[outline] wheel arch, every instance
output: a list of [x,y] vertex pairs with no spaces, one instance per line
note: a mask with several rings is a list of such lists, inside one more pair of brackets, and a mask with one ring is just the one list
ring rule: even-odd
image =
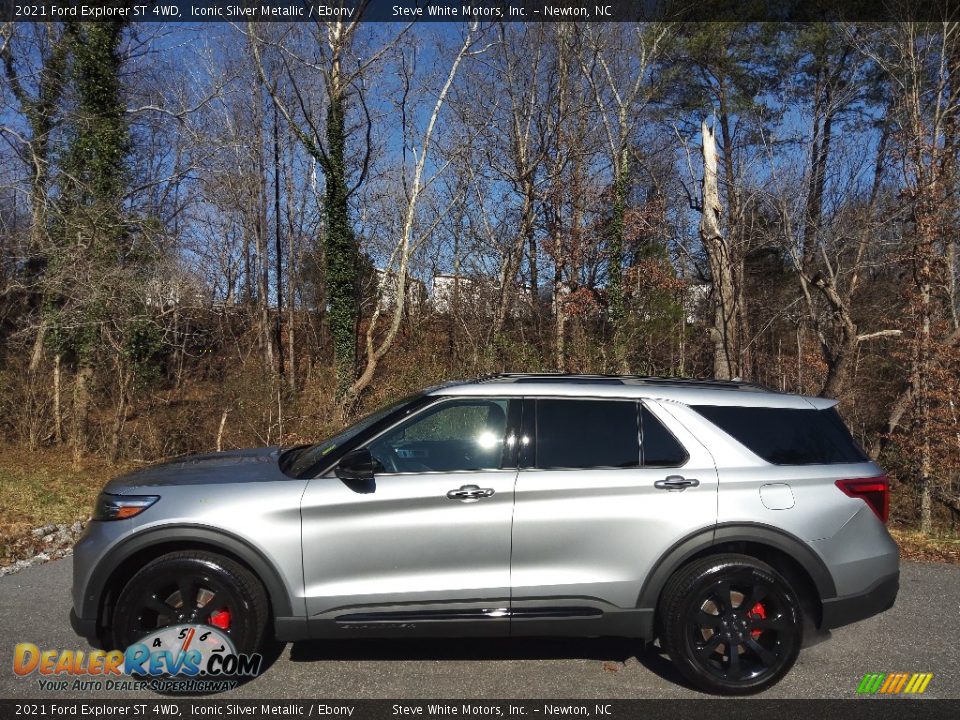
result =
[[695,532],[679,541],[666,552],[648,576],[639,594],[637,607],[658,610],[662,592],[669,578],[682,567],[695,560],[716,554],[733,552],[751,556],[772,566],[790,582],[801,596],[805,613],[818,628],[822,617],[822,601],[836,596],[836,589],[832,576],[823,561],[800,539],[775,527],[754,523],[727,523]]
[[249,569],[264,586],[268,599],[271,618],[293,616],[291,598],[276,568],[261,552],[239,537],[219,530],[189,526],[159,528],[136,535],[112,550],[99,564],[88,585],[86,597],[95,604],[98,628],[109,624],[113,606],[122,587],[145,564],[167,553],[185,550],[205,550],[228,557]]

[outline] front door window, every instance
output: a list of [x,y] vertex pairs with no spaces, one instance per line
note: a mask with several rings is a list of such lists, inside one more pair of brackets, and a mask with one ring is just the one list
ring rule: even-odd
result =
[[386,473],[461,472],[500,469],[504,449],[507,421],[507,401],[500,399],[450,400],[429,408],[378,438],[370,446],[371,454]]

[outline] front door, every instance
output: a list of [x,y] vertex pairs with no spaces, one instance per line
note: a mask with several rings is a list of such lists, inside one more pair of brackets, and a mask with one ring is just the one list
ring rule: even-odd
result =
[[507,632],[510,589],[510,551],[514,485],[516,476],[512,417],[519,419],[519,402],[487,398],[449,398],[434,403],[365,444],[378,464],[374,481],[344,481],[331,474],[309,481],[302,503],[303,551],[306,605],[313,635],[324,635],[339,630],[382,634],[386,631],[447,634],[456,623],[458,634]]

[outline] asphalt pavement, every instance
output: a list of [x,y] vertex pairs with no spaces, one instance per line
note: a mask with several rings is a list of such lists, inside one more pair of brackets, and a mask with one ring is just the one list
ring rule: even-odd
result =
[[[622,639],[535,639],[450,640],[318,641],[275,646],[267,654],[268,668],[258,677],[217,698],[394,698],[398,699],[629,698],[693,698],[705,696],[688,687],[657,648]],[[834,631],[828,640],[803,650],[795,667],[781,682],[759,698],[852,698],[865,672],[930,672],[934,675],[923,697],[960,698],[960,566],[903,562],[900,593],[895,607],[882,615]],[[88,643],[74,635],[69,624],[71,566],[69,558],[37,566],[0,578],[0,698],[76,699],[143,697],[143,692],[40,691],[36,674],[21,679],[12,672],[13,649],[18,642],[32,642],[42,649],[89,650]]]

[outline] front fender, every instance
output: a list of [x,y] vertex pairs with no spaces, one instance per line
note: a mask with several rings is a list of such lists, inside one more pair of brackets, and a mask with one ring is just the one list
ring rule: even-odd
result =
[[178,525],[154,528],[134,534],[108,551],[97,563],[89,576],[82,594],[76,594],[80,604],[75,609],[80,618],[85,620],[96,619],[100,624],[106,593],[125,564],[134,557],[143,554],[157,555],[187,548],[206,549],[233,557],[248,566],[262,582],[268,595],[274,616],[287,617],[294,615],[305,615],[301,600],[298,612],[294,613],[295,600],[284,584],[278,571],[262,553],[246,541],[228,532],[203,526]]

